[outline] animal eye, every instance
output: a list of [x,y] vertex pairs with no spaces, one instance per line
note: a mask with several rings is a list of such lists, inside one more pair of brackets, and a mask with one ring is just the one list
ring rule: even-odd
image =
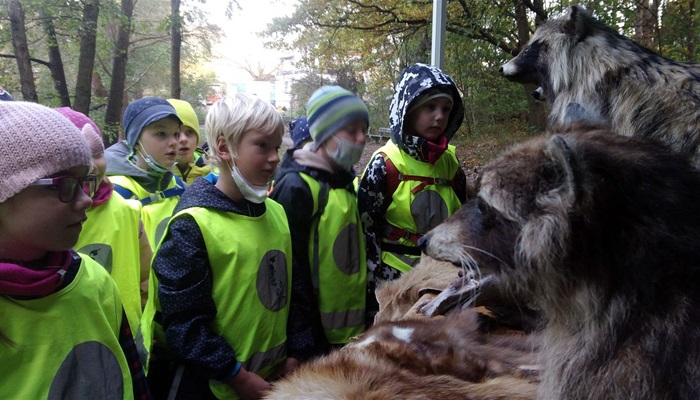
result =
[[495,217],[494,213],[493,213],[491,208],[482,198],[477,198],[477,203],[476,207],[479,213],[480,217],[480,222],[482,229],[490,229],[494,225]]
[[487,210],[487,206],[483,199],[479,197],[477,197],[476,200],[476,207],[482,214],[486,212]]

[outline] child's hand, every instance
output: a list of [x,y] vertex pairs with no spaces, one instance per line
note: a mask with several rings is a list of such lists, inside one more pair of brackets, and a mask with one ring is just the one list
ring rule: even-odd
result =
[[235,391],[238,396],[241,400],[256,400],[262,398],[270,388],[270,384],[257,374],[248,371],[241,367],[239,371],[228,383]]
[[267,381],[273,382],[283,378],[290,373],[299,367],[300,363],[297,359],[293,358],[287,358],[284,363],[279,366],[270,376]]

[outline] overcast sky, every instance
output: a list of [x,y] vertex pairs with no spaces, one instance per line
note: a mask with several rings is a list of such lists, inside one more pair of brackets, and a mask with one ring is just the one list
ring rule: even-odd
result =
[[247,64],[255,66],[259,64],[275,66],[280,54],[264,48],[261,40],[256,34],[264,30],[274,17],[283,16],[291,14],[296,0],[237,0],[242,9],[234,11],[233,17],[229,20],[224,15],[225,6],[228,0],[206,0],[204,7],[210,11],[212,17],[211,21],[222,27],[225,31],[227,36],[220,44],[215,47],[214,54],[220,59],[214,63],[213,69],[220,75],[224,74],[228,77],[221,77],[225,81],[250,79],[248,74],[237,69],[237,64]]

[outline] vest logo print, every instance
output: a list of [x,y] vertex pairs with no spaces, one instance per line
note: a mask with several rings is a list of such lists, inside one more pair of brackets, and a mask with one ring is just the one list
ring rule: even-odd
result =
[[48,400],[59,399],[120,399],[124,397],[124,389],[123,384],[114,384],[123,382],[122,371],[116,358],[110,349],[101,343],[94,341],[77,344],[64,359],[55,376],[50,387]]
[[89,244],[77,250],[79,252],[88,256],[92,259],[98,263],[108,271],[111,275],[113,263],[113,252],[111,246],[107,244],[97,243],[93,244]]
[[287,264],[285,254],[279,250],[274,249],[267,252],[262,258],[259,268],[256,282],[258,295],[261,302],[266,308],[272,311],[280,311],[286,306],[288,297],[287,289],[288,285]]

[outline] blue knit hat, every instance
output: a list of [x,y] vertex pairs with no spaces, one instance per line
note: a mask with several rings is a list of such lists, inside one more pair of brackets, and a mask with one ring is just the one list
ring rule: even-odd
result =
[[133,150],[140,136],[143,129],[148,125],[152,123],[172,116],[179,124],[183,124],[181,120],[178,116],[175,109],[169,102],[162,98],[156,97],[144,97],[128,104],[123,116],[122,125],[129,148]]
[[309,129],[309,125],[306,116],[299,117],[301,118],[290,121],[289,125],[290,131],[290,136],[293,142],[293,148],[299,148],[304,141],[311,139],[311,135]]
[[364,120],[369,126],[369,114],[368,109],[364,102],[357,96],[351,92],[338,86],[323,86],[313,93],[306,105],[307,117],[310,129],[310,134],[314,141],[314,148],[317,149],[343,127],[356,120]]

